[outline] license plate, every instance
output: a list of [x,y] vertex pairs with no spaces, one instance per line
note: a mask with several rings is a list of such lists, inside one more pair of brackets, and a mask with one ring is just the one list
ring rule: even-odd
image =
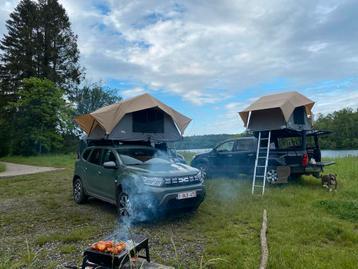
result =
[[193,198],[197,196],[196,191],[189,191],[191,192],[186,192],[178,193],[177,199],[182,200],[180,199],[184,199]]

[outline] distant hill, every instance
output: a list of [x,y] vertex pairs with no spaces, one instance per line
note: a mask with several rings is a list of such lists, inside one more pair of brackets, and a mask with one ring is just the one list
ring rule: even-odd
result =
[[182,141],[176,142],[174,143],[174,147],[181,150],[186,149],[195,149],[212,148],[220,142],[225,140],[242,136],[242,134],[214,134],[210,135],[201,135],[189,136],[185,136]]

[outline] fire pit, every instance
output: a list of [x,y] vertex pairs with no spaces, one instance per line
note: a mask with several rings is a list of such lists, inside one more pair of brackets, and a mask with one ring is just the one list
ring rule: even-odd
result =
[[[150,262],[149,249],[148,242],[148,238],[141,235],[133,235],[130,239],[120,240],[126,243],[126,247],[123,251],[118,254],[114,254],[110,253],[102,252],[95,250],[90,247],[85,250],[83,256],[82,269],[107,268],[120,268],[124,267],[127,263],[131,261],[131,258],[143,258]],[[107,240],[113,240],[118,241],[117,234],[106,239]],[[145,251],[144,255],[140,254]]]

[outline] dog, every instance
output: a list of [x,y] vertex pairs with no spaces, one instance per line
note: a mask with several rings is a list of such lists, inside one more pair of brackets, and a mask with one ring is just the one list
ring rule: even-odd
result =
[[327,175],[321,175],[321,179],[322,187],[324,187],[328,189],[329,191],[336,190],[337,188],[337,175],[335,174],[329,174]]

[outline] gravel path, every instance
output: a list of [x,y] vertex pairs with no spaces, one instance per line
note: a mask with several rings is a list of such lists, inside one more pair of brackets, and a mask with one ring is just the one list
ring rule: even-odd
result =
[[0,174],[0,178],[11,177],[15,176],[32,174],[44,172],[54,171],[59,170],[63,170],[64,168],[45,167],[17,164],[5,162],[0,162],[6,165],[6,169],[5,172],[1,172]]

